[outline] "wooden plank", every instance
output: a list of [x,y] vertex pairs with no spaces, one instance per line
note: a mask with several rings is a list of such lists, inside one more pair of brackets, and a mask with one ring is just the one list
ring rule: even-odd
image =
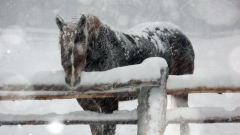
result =
[[195,123],[199,124],[210,123],[240,123],[240,116],[234,116],[236,117],[231,117],[227,118],[219,117],[206,118],[198,119],[199,118],[191,119],[184,119],[184,118],[176,120],[172,120],[168,121],[168,124],[174,124],[189,123]]
[[84,93],[76,92],[72,93],[68,92],[64,93],[59,92],[61,93],[52,94],[54,93],[49,94],[45,93],[46,94],[42,94],[41,91],[38,95],[38,92],[34,93],[24,92],[24,94],[11,92],[6,94],[2,94],[2,92],[0,92],[0,101],[10,100],[14,101],[15,100],[45,100],[60,99],[64,99],[81,98],[118,98],[119,101],[122,101],[133,100],[137,98],[137,92],[135,91],[124,91],[126,92],[110,93],[107,92],[103,93]]
[[[141,87],[150,86],[158,86],[160,85],[160,81],[158,80],[156,81],[145,82],[143,81],[131,81],[127,83],[121,84],[122,83],[116,84],[118,83],[110,84],[101,84],[90,86],[80,86],[75,90],[69,90],[67,86],[63,85],[48,85],[44,84],[24,85],[6,85],[0,86],[0,92],[3,91],[62,91],[67,92],[65,91],[83,92],[90,91],[90,90],[96,93],[98,93],[100,91],[114,91],[112,92],[113,94],[115,90],[123,90],[128,88],[132,88],[132,89]],[[172,95],[179,95],[185,93],[190,93],[188,94],[195,93],[239,93],[240,91],[240,87],[235,87],[237,88],[231,87],[227,87],[215,88],[203,86],[201,87],[192,88],[176,89],[167,89],[167,94]]]
[[[37,84],[31,85],[5,85],[0,87],[0,101],[3,100],[41,100],[60,99],[81,98],[113,98],[113,97],[117,98],[121,101],[122,100],[129,100],[136,99],[137,95],[137,94],[136,90],[144,86],[158,86],[160,85],[160,81],[156,80],[157,81],[140,81],[132,80],[126,83],[103,84],[99,84],[91,86],[80,86],[75,90],[69,90],[67,86],[63,85],[45,85],[47,84],[41,85]],[[92,91],[90,92],[87,91]]]
[[[115,112],[112,114],[101,114],[94,112],[87,111],[74,112],[66,114],[58,114],[54,113],[44,114],[30,114],[20,115],[4,114],[0,113],[0,125],[41,125],[48,124],[56,120],[66,125],[81,124],[90,124],[94,123],[105,124],[137,124],[138,121],[137,110],[132,110],[134,111],[121,111]],[[166,115],[168,124],[179,124],[184,122],[185,123],[196,123],[200,124],[209,123],[240,123],[240,116],[232,115],[237,113],[240,109],[237,109],[233,111],[224,111],[227,113],[232,113],[233,114],[222,116],[220,118],[219,114],[214,114],[218,112],[219,111],[214,112],[210,110],[211,108],[209,109],[205,109],[205,112],[210,113],[212,113],[213,116],[210,117],[202,115],[198,117],[193,118],[189,117],[185,117],[180,115],[176,117],[172,117],[171,114],[171,109],[167,111]],[[177,110],[173,113],[178,112],[183,113],[190,112],[188,111],[192,108],[186,108],[182,111]],[[220,114],[223,114],[225,112],[220,111]],[[212,108],[213,110],[217,110],[218,109]]]
[[185,107],[187,108],[182,107],[184,108],[179,108],[169,109],[167,112],[167,116],[168,124],[172,124],[191,123],[239,123],[240,121],[240,107],[239,107],[232,111],[227,111],[223,108],[217,107],[197,107],[191,108]]
[[89,86],[84,85],[80,85],[77,89],[73,90],[71,90],[65,85],[54,85],[42,84],[24,85],[18,85],[12,84],[4,85],[0,87],[0,91],[75,91],[80,92],[93,91],[97,92],[102,91],[117,90],[122,89],[133,88],[137,88],[145,86],[158,86],[160,85],[160,81],[159,80],[153,81],[144,81],[136,80],[132,80],[125,83],[121,83],[105,84],[97,84]]
[[5,96],[0,96],[0,101],[7,100],[46,100],[59,99],[63,99],[80,98],[111,98],[116,96],[112,93],[95,93],[87,94],[81,93],[77,93],[75,94],[67,94],[51,95],[25,95],[9,94]]
[[[212,123],[210,124],[217,123],[240,123],[240,116],[235,116],[237,117],[225,118],[217,117],[202,119],[181,119],[174,121],[173,120],[169,121],[168,120],[168,124],[179,124],[183,122],[188,123],[205,124]],[[137,124],[138,120],[136,119],[128,120],[130,119],[124,119],[116,120],[111,119],[107,120],[69,120],[65,119],[67,120],[59,121],[63,124],[67,125],[84,124],[91,124],[95,123],[104,124]],[[53,121],[40,120],[16,121],[13,118],[12,121],[6,121],[0,120],[0,125],[45,125],[50,123]],[[41,117],[41,115],[36,115],[36,117]],[[8,114],[4,116],[9,118]],[[20,116],[15,116],[18,117]],[[59,119],[54,119],[57,120]]]
[[137,123],[137,119],[136,110],[132,110],[134,111],[121,111],[115,112],[112,114],[104,114],[93,112],[88,111],[84,111],[74,112],[66,114],[58,114],[54,113],[44,114],[37,114],[39,115],[34,114],[20,115],[4,114],[0,113],[0,125],[43,125],[51,123],[56,121],[66,125],[83,124],[97,124],[95,123],[104,124],[135,124]]
[[[60,122],[65,125],[69,125],[86,124],[97,124],[95,123],[102,124],[108,124],[106,125],[113,124],[136,124],[137,122],[137,120],[98,120],[94,121],[88,120],[65,120]],[[12,120],[14,121],[0,121],[0,126],[5,125],[44,125],[51,124],[51,121],[38,121],[34,120],[24,121],[16,121]]]
[[[175,108],[184,107],[188,107],[188,93],[183,93],[185,94],[176,95],[172,95],[171,98],[172,107]],[[180,135],[190,135],[190,128],[188,123],[183,122],[181,123],[180,124]]]
[[[132,91],[129,92],[124,89],[120,90],[116,92],[112,92],[113,90],[106,92],[102,91],[102,92],[97,91],[93,91],[90,93],[66,90],[65,88],[65,92],[64,90],[65,86],[51,85],[36,85],[36,89],[31,91],[26,89],[30,88],[28,87],[30,86],[17,85],[7,85],[9,86],[0,87],[0,101],[7,100],[40,100],[61,99],[82,98],[111,98],[115,97],[120,99],[121,100],[127,100],[136,99],[137,95],[137,92],[135,88],[132,88]],[[213,88],[203,87],[199,87],[197,88],[191,88],[181,89],[167,90],[167,94],[174,95],[178,95],[184,93],[190,93],[188,94],[195,93],[240,93],[240,88]],[[56,92],[58,93],[52,94],[39,94],[39,91],[36,90],[40,90],[43,92],[47,91],[48,92]],[[18,95],[20,94],[15,93],[13,93],[17,91],[26,93],[26,95],[24,94]],[[59,89],[63,91],[57,91],[57,88],[61,88]],[[30,92],[35,92],[31,94],[27,93]],[[3,92],[9,93],[7,94],[3,94]],[[64,92],[65,93],[63,94],[60,92]]]
[[[118,100],[132,100],[137,98],[137,93],[136,88],[130,88],[133,90],[129,91],[126,91],[126,89],[120,89],[114,93],[113,90],[107,92],[101,91],[103,92],[95,91],[90,92],[92,93],[74,91],[66,90],[64,91],[65,86],[51,85],[36,85],[36,89],[31,91],[26,89],[30,88],[28,87],[30,86],[17,85],[11,85],[8,86],[0,87],[0,101],[7,100],[42,100],[61,99],[82,98],[111,98],[115,97],[120,99]],[[240,88],[213,88],[203,87],[199,87],[197,88],[191,88],[181,89],[167,90],[167,94],[174,95],[178,95],[184,93],[190,93],[188,94],[197,93],[240,93]],[[57,92],[54,94],[42,94],[42,92],[46,92],[44,91],[51,92]],[[17,91],[26,93],[26,95],[24,94],[18,95],[20,94],[14,93]],[[58,91],[55,89],[59,88],[63,91]],[[35,92],[31,94],[27,93],[30,92]],[[3,94],[3,92],[9,93],[7,94]],[[42,90],[40,91],[40,95],[38,90]],[[137,86],[135,87],[139,87],[141,86]],[[64,94],[60,93],[63,92]]]
[[168,94],[173,95],[179,95],[185,93],[190,93],[188,94],[195,93],[238,93],[240,92],[240,88],[238,87],[239,88],[229,87],[215,88],[207,87],[203,86],[205,87],[188,88],[182,89],[168,89],[167,92]]
[[[198,120],[200,119],[183,119],[175,121],[168,121],[168,124],[179,124],[183,122],[183,121],[186,123],[206,124],[221,123],[240,123],[240,116],[235,117],[227,118],[216,117],[204,119]],[[116,119],[114,120],[76,120],[67,120],[59,121],[63,124],[67,125],[84,124],[91,124],[95,123],[104,124],[137,124],[138,120],[137,119],[133,119],[131,120],[127,119],[117,120]],[[52,121],[37,120],[19,121],[14,121],[14,119],[11,121],[4,121],[0,120],[0,125],[45,125],[51,123]],[[38,117],[41,117],[41,115],[38,115]],[[6,117],[10,117],[8,116],[6,115]],[[58,120],[57,118],[56,120]]]

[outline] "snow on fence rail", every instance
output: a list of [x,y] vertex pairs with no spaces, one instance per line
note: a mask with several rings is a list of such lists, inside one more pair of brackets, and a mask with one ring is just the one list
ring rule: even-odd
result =
[[39,115],[31,114],[25,115],[0,114],[0,125],[19,125],[17,124],[26,125],[42,125],[51,123],[53,121],[58,120],[58,121],[67,125],[78,124],[91,124],[95,123],[108,124],[136,124],[137,122],[137,112],[138,111],[135,110],[131,111],[116,111],[111,114],[102,114],[94,112],[88,111],[81,111],[73,112],[66,114],[61,114],[51,113]]
[[[64,71],[53,72],[49,71],[50,72],[41,72],[34,75],[32,79],[33,83],[27,84],[13,84],[10,82],[3,83],[0,87],[0,100],[15,100],[20,99],[24,100],[29,99],[43,100],[50,99],[57,99],[80,98],[110,98],[115,97],[123,100],[126,99],[133,99],[137,98],[137,93],[140,87],[155,86],[161,85],[160,78],[156,77],[151,78],[149,73],[147,77],[144,73],[145,81],[137,78],[133,79],[130,78],[124,82],[118,82],[117,75],[116,73],[107,75],[106,73],[83,73],[82,82],[83,82],[76,90],[72,91],[68,89],[64,82]],[[184,93],[240,93],[240,85],[237,80],[240,80],[240,76],[232,75],[228,75],[228,77],[225,75],[220,75],[208,77],[204,76],[188,75],[177,76],[169,75],[168,79],[167,88],[167,94],[174,95],[178,95]],[[140,72],[140,69],[136,70],[137,66],[131,70],[123,71],[124,72],[131,72],[131,76]],[[115,69],[111,71],[121,74],[123,73],[119,71],[119,69]],[[112,83],[107,83],[107,80],[111,78]],[[92,80],[91,84],[87,84],[87,80]],[[155,68],[156,69],[152,70],[153,76],[157,68]],[[132,70],[137,71],[133,74]],[[147,67],[152,69],[151,65]],[[101,80],[102,82],[97,82],[97,80]],[[145,63],[146,66],[149,63]],[[104,83],[104,77],[106,81]]]
[[[240,108],[230,112],[220,108],[177,108],[166,110],[167,101],[166,94],[177,95],[184,93],[215,93],[236,92],[240,92],[240,84],[233,80],[240,80],[240,76],[229,75],[208,76],[185,75],[181,76],[168,76],[167,62],[160,58],[151,58],[144,61],[142,64],[118,68],[103,72],[96,72],[82,73],[82,78],[80,86],[75,90],[69,90],[65,85],[63,71],[51,72],[41,72],[36,74],[27,81],[3,79],[4,81],[0,82],[0,100],[18,100],[35,99],[39,100],[43,99],[84,98],[110,98],[114,97],[123,100],[134,99],[138,98],[139,104],[137,110],[131,111],[118,111],[111,114],[99,114],[91,112],[75,112],[63,115],[54,113],[41,115],[20,115],[0,114],[0,125],[4,125],[31,124],[35,125],[44,124],[48,124],[54,118],[66,124],[88,124],[97,122],[106,124],[110,123],[117,124],[138,124],[138,135],[146,135],[163,134],[167,124],[177,123],[181,124],[188,123],[217,123],[240,122]],[[188,133],[181,130],[181,135],[187,135]],[[0,77],[4,77],[4,73]],[[167,85],[166,82],[168,77]]]
[[[140,87],[147,86],[155,86],[160,85],[159,81],[152,82],[130,81],[130,82],[123,84],[101,84],[93,86],[80,86],[80,88],[75,91],[69,91],[65,85],[38,85],[40,84],[32,85],[5,85],[0,87],[0,101],[5,100],[41,100],[60,99],[83,98],[119,98],[119,100],[123,100],[136,99],[139,91]],[[195,88],[191,88],[167,89],[167,94],[172,95],[177,95],[185,93],[190,93],[188,94],[195,93],[240,93],[240,87],[212,87],[200,86]],[[93,90],[95,91],[85,92],[83,93],[81,90]],[[132,88],[127,88],[127,87],[131,87]]]
[[[138,118],[137,113],[137,109],[130,111],[123,110],[119,111],[116,111],[111,114],[100,114],[95,112],[87,111],[81,111],[73,112],[66,114],[61,114],[51,113],[39,115],[32,114],[24,115],[20,115],[4,114],[0,113],[0,125],[41,125],[48,124],[55,120],[57,120],[62,123],[67,125],[76,124],[90,124],[94,123],[111,124],[137,124]],[[239,107],[232,111],[227,111],[223,108],[217,107],[198,107],[200,108],[194,107],[196,108],[182,108],[168,109],[166,115],[166,119],[168,124],[181,124],[182,122],[191,123],[240,123],[240,107]]]
[[117,68],[110,70],[102,72],[88,72],[82,73],[81,78],[81,83],[79,87],[75,90],[69,90],[64,81],[65,75],[64,71],[48,72],[42,72],[36,73],[33,77],[26,81],[22,81],[18,79],[7,79],[4,74],[0,75],[3,79],[5,77],[4,81],[0,82],[0,100],[5,100],[28,99],[39,99],[72,98],[100,98],[113,97],[118,96],[119,98],[129,96],[131,95],[136,96],[135,90],[141,87],[154,86],[161,86],[161,79],[161,68],[167,68],[167,64],[165,60],[157,58],[151,58],[146,60],[141,64],[123,67]]
[[184,123],[182,122],[189,123],[239,123],[240,121],[240,107],[237,107],[235,110],[231,111],[227,111],[223,108],[219,107],[196,107],[192,108],[179,108],[169,109],[167,112],[167,120],[169,124]]

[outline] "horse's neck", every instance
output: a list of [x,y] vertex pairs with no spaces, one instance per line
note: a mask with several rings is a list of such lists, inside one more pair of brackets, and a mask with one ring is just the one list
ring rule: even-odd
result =
[[98,36],[96,39],[89,41],[88,53],[87,62],[87,68],[96,68],[93,70],[106,70],[117,67],[130,65],[137,64],[141,63],[145,58],[149,57],[148,52],[148,48],[142,48],[142,46],[134,42],[131,36],[120,32],[113,31],[109,26],[102,24],[100,27]]
[[119,61],[123,61],[124,58],[122,57],[118,59],[116,59],[117,54],[118,55],[122,55],[123,52],[120,51],[121,44],[117,38],[113,30],[108,26],[104,24],[102,24],[99,29],[99,33],[97,37],[96,38],[92,37],[89,38],[89,42],[87,54],[87,64],[86,68],[90,70],[95,70],[99,71],[106,70],[116,67],[121,66],[120,64],[119,66]]
[[[94,52],[97,53],[107,53],[113,50],[110,49],[113,49],[115,47],[113,42],[118,40],[116,36],[114,31],[108,26],[104,24],[102,24],[99,29],[99,33],[96,35],[98,36],[92,35],[88,38],[89,44],[89,48],[88,48],[89,50]],[[119,44],[114,44],[117,45]],[[92,33],[91,31],[90,33]],[[110,55],[109,53],[108,55]]]

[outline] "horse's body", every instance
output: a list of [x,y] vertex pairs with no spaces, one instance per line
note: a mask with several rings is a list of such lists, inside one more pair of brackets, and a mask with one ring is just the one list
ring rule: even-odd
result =
[[137,64],[141,63],[145,59],[151,57],[163,57],[167,61],[170,70],[170,74],[178,75],[183,74],[192,74],[194,67],[194,54],[193,49],[190,42],[184,34],[174,25],[169,23],[161,22],[157,22],[153,23],[148,23],[142,24],[131,29],[123,32],[113,30],[108,26],[104,24],[100,26],[98,38],[93,41],[89,45],[87,52],[87,63],[84,71],[103,71],[122,66]]
[[[65,23],[61,17],[57,17],[57,23],[61,31],[60,38],[62,61],[62,63],[66,73],[66,82],[72,87],[76,87],[75,84],[79,83],[81,79],[77,79],[81,72],[76,71],[85,71],[89,72],[94,71],[103,71],[122,66],[132,65],[141,63],[145,59],[151,57],[162,57],[167,61],[169,68],[169,73],[173,75],[192,74],[194,69],[194,52],[191,44],[187,37],[174,25],[169,23],[161,22],[147,23],[139,25],[127,31],[116,31],[107,25],[100,22],[96,16],[88,14],[81,14],[74,17],[72,21]],[[78,99],[79,104],[83,107],[84,110],[89,110],[104,113],[112,113],[113,111],[118,109],[118,99],[111,98],[113,99]],[[100,134],[109,135],[115,134],[115,125],[106,125],[102,126],[92,124],[91,129],[93,134]],[[64,64],[70,62],[71,57],[72,66]],[[69,34],[65,34],[72,31],[73,35]],[[70,35],[68,39],[64,35]],[[83,63],[78,65],[73,65],[76,63]],[[66,52],[72,52],[72,55]]]

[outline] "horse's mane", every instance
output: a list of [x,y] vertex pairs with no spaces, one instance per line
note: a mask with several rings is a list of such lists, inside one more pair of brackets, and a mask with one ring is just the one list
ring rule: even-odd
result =
[[94,34],[95,37],[98,37],[99,33],[99,28],[102,23],[101,22],[98,17],[92,14],[88,14],[82,13],[81,14],[77,14],[74,16],[72,18],[70,22],[70,23],[75,24],[77,24],[79,20],[82,16],[83,15],[87,16],[86,17],[86,25],[85,27],[88,32],[88,35]]

